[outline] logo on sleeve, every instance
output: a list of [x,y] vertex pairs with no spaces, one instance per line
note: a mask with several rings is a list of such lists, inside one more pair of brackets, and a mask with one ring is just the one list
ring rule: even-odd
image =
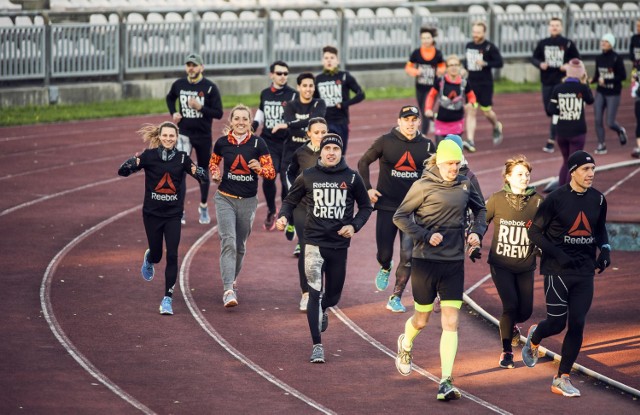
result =
[[169,172],[165,173],[156,186],[153,192],[151,192],[151,200],[172,201],[177,201],[178,199],[176,188],[171,178]]
[[228,179],[237,181],[250,182],[254,181],[253,177],[247,163],[242,155],[238,155],[233,162],[227,175]]
[[594,243],[595,239],[592,234],[592,230],[587,218],[584,212],[580,211],[577,216],[572,226],[569,230],[567,235],[565,235],[564,240],[565,243],[583,245],[590,244]]
[[409,179],[417,179],[418,175],[417,168],[414,160],[410,152],[406,151],[400,158],[391,171],[391,176],[394,177]]

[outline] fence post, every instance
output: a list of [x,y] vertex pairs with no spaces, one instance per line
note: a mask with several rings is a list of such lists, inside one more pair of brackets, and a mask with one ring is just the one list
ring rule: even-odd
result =
[[348,28],[349,23],[346,17],[344,12],[344,8],[340,7],[337,11],[338,11],[338,17],[339,21],[338,30],[338,38],[339,50],[342,51],[342,55],[345,59],[342,59],[342,64],[343,70],[347,70],[347,68],[349,61],[350,51],[349,38],[348,34],[349,26]]
[[266,20],[264,38],[264,47],[266,52],[265,57],[267,62],[263,62],[264,72],[265,74],[269,74],[269,67],[270,63],[275,61],[275,53],[273,45],[274,35],[274,23],[271,17],[271,9],[267,7],[264,11]]
[[123,12],[119,11],[117,14],[119,23],[118,26],[118,35],[120,43],[119,55],[118,58],[120,63],[119,67],[118,76],[118,81],[124,86],[125,75],[127,63],[127,56],[129,52],[129,48],[127,43],[126,28],[126,18]]
[[43,13],[44,23],[44,29],[45,33],[44,40],[45,65],[44,72],[44,86],[47,87],[51,84],[52,66],[53,65],[52,58],[53,53],[52,51],[53,45],[52,36],[51,21],[47,13]]

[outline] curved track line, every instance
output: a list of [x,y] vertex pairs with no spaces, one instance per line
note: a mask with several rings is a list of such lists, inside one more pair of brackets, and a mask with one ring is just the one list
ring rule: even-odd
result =
[[196,305],[194,300],[191,294],[189,282],[188,273],[192,259],[202,245],[217,232],[217,225],[200,237],[189,249],[184,258],[180,271],[180,285],[183,296],[188,307],[192,315],[205,332],[225,350],[240,362],[271,383],[305,403],[323,413],[328,414],[334,414],[336,413],[308,397],[296,389],[283,382],[251,360],[234,347],[228,342],[216,331],[202,314]]
[[[389,349],[370,335],[350,319],[342,310],[335,306],[331,308],[333,312],[346,326],[363,339],[385,354],[394,359],[396,358],[396,353]],[[505,415],[512,414],[499,407],[460,389],[459,389],[463,396],[476,403],[494,412]],[[440,378],[425,370],[416,365],[412,365],[412,370],[417,372],[434,382],[439,384]]]
[[603,193],[606,196],[610,193],[615,190],[627,181],[637,174],[640,170],[640,168],[637,168],[637,169],[630,173],[626,176],[617,182]]
[[47,267],[42,280],[40,290],[40,296],[41,308],[49,327],[59,342],[64,348],[85,371],[110,390],[122,399],[137,409],[146,414],[155,414],[152,410],[140,402],[120,388],[94,366],[74,345],[64,332],[58,322],[53,311],[50,299],[51,283],[52,277],[56,270],[59,263],[66,255],[69,251],[93,233],[129,214],[140,210],[142,205],[138,205],[101,222],[88,229],[68,243],[65,247],[56,254]]

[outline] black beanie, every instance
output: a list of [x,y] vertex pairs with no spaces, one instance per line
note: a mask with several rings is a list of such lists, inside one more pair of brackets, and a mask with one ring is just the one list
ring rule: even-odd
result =
[[575,170],[579,167],[585,164],[591,163],[595,164],[595,161],[592,156],[588,153],[582,150],[578,150],[571,155],[568,160],[568,166],[569,174]]
[[341,150],[343,150],[343,142],[340,136],[336,134],[332,133],[329,133],[324,136],[321,141],[320,146],[320,151],[326,145],[330,144],[334,144],[340,147]]

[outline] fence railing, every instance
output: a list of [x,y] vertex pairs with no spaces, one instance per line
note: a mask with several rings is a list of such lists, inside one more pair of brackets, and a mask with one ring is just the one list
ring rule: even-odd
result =
[[414,3],[399,10],[386,9],[386,14],[358,15],[351,10],[335,9],[331,15],[291,19],[273,15],[268,9],[254,10],[249,16],[246,12],[185,11],[180,18],[156,22],[132,19],[135,12],[117,12],[118,20],[111,23],[52,23],[49,15],[43,13],[34,25],[0,25],[0,80],[4,83],[27,80],[43,80],[46,84],[58,78],[113,77],[123,80],[129,75],[181,71],[185,54],[194,50],[201,53],[209,72],[238,69],[264,71],[273,60],[281,59],[293,67],[310,67],[319,64],[322,47],[329,44],[339,47],[343,65],[351,67],[405,63],[412,49],[419,46],[419,28],[426,25],[438,27],[437,45],[446,54],[463,54],[465,45],[469,40],[472,23],[479,20],[485,21],[489,29],[489,39],[497,44],[506,60],[528,58],[540,39],[547,36],[548,20],[555,15],[565,20],[565,34],[574,40],[582,55],[599,54],[599,38],[606,32],[612,32],[618,40],[615,49],[626,54],[640,10],[576,10],[567,7],[554,11],[508,12],[490,7],[479,10],[435,12]]

